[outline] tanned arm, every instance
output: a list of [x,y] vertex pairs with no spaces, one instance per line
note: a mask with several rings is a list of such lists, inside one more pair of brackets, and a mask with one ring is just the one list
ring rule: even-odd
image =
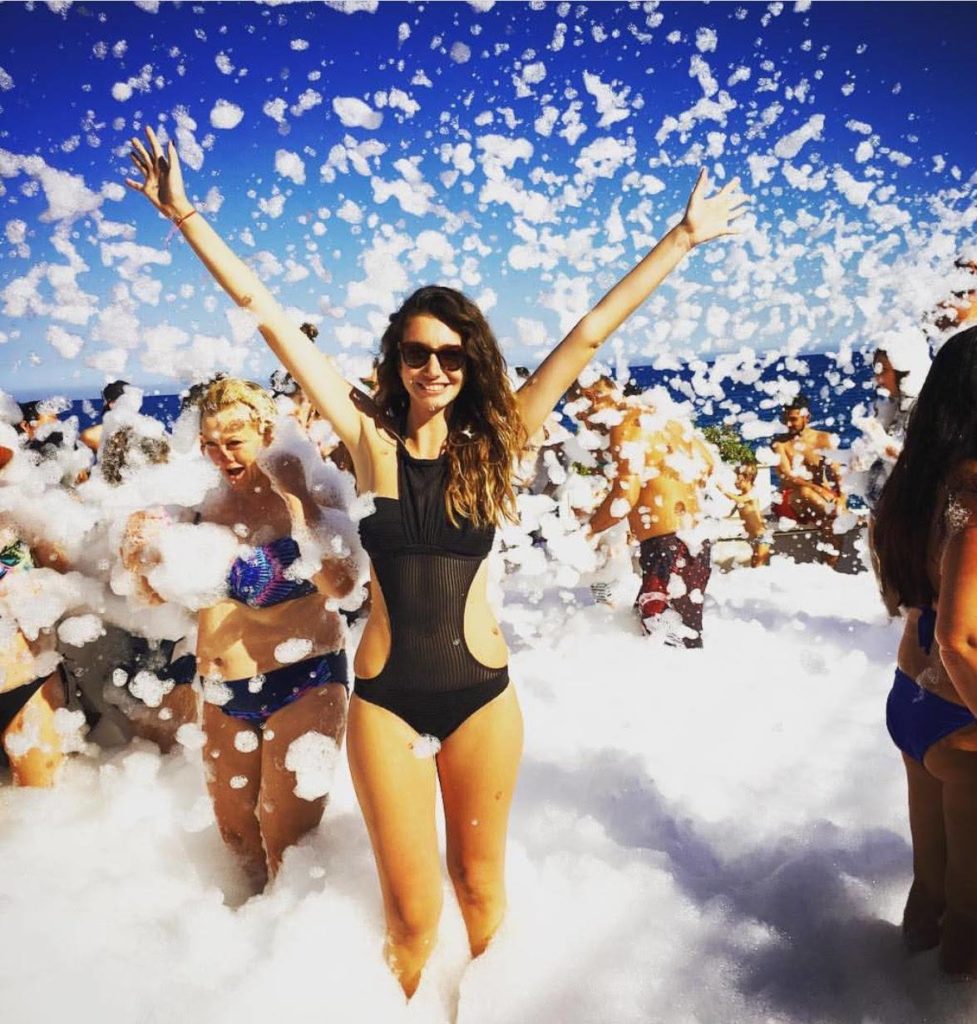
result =
[[598,302],[569,332],[517,392],[517,405],[528,437],[538,430],[559,400],[604,342],[659,286],[691,249],[711,239],[735,233],[734,221],[746,211],[747,197],[738,191],[739,179],[733,179],[714,196],[705,198],[709,178],[703,169],[692,192],[682,221],[668,232],[648,254]]

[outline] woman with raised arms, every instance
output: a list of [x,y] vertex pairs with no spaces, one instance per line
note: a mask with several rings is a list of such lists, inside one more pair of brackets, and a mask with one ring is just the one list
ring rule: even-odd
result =
[[479,309],[461,293],[445,287],[421,287],[393,314],[381,341],[377,389],[372,401],[353,388],[306,338],[251,270],[232,252],[187,200],[175,147],[163,148],[150,128],[147,146],[134,139],[131,156],[143,179],[127,181],[179,227],[188,243],[235,302],[253,313],[267,342],[349,449],[359,490],[374,494],[375,512],[361,521],[361,539],[371,558],[372,608],[356,654],[354,696],[349,710],[348,754],[354,785],[373,845],[386,915],[386,956],[406,995],[413,995],[436,938],[442,891],[435,818],[436,779],[440,784],[447,834],[447,863],[474,957],[485,949],[505,914],[504,865],[507,824],[522,746],[522,716],[507,673],[507,648],[486,597],[486,563],[497,523],[516,514],[512,478],[514,460],[606,338],[638,308],[693,247],[730,232],[746,201],[735,179],[709,199],[703,170],[680,222],[582,319],[513,395],[498,344]]

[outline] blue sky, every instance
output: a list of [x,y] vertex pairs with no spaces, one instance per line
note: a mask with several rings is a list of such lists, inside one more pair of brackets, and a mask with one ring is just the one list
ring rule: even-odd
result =
[[177,138],[192,194],[211,207],[214,224],[296,312],[320,322],[320,341],[351,372],[368,361],[387,315],[411,288],[434,280],[455,284],[483,303],[511,362],[534,364],[576,318],[666,230],[703,163],[719,180],[739,174],[754,198],[754,215],[743,238],[697,252],[612,343],[607,358],[641,361],[738,350],[847,351],[887,332],[911,332],[954,283],[952,259],[972,243],[977,131],[961,85],[970,78],[977,11],[972,4],[275,4],[5,4],[0,5],[0,246],[0,356],[4,389],[20,398],[53,393],[91,396],[116,375],[167,392],[218,367],[263,379],[275,364],[181,242],[138,196],[120,191],[129,136],[151,123]]

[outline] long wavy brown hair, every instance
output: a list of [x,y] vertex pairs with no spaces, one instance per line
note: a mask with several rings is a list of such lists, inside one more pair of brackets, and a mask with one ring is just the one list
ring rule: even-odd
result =
[[946,505],[948,485],[962,462],[977,458],[977,325],[958,332],[945,342],[935,357],[908,420],[904,445],[877,503],[872,537],[880,586],[889,611],[894,615],[900,607],[930,607],[938,597],[930,569],[931,543],[935,528],[942,531],[942,512]]
[[448,414],[448,436],[445,449],[448,463],[448,484],[444,501],[449,521],[457,527],[459,518],[467,518],[476,528],[497,524],[503,519],[516,520],[513,466],[525,444],[525,434],[497,340],[478,306],[457,290],[441,286],[425,286],[412,293],[393,315],[381,341],[375,400],[381,410],[390,417],[397,430],[403,431],[410,399],[401,381],[399,348],[408,320],[420,314],[437,318],[460,336],[467,358],[462,387]]

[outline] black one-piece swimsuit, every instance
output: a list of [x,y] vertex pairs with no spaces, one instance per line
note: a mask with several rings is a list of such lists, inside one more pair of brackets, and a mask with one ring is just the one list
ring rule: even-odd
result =
[[448,467],[444,455],[436,459],[416,459],[398,444],[398,499],[375,497],[375,512],[360,521],[361,543],[370,556],[386,604],[392,637],[388,659],[380,673],[370,679],[355,678],[354,693],[360,698],[390,710],[419,733],[443,741],[472,714],[504,691],[508,683],[507,667],[493,668],[480,663],[471,653],[464,638],[464,613],[470,587],[494,540],[494,527],[475,528],[465,519],[456,528],[448,520],[444,502]]

